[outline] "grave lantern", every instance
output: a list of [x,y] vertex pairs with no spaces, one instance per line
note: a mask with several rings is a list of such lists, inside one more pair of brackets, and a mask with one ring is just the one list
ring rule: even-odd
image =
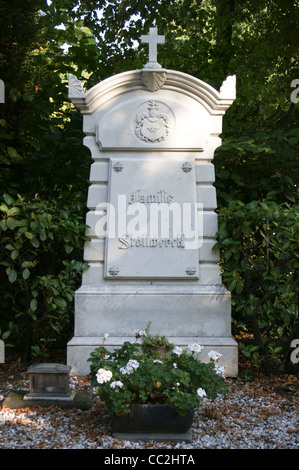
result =
[[54,363],[44,363],[30,366],[27,372],[29,374],[30,388],[30,392],[24,396],[24,400],[39,400],[43,399],[50,400],[52,399],[56,401],[60,399],[64,401],[67,400],[73,400],[75,393],[69,389],[69,375],[71,367],[66,365]]

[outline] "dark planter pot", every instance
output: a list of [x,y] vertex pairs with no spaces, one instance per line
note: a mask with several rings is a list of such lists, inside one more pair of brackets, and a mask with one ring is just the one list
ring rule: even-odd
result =
[[194,411],[191,407],[186,415],[182,416],[174,409],[166,405],[144,405],[136,405],[132,406],[131,413],[119,416],[115,414],[113,415],[112,428],[114,433],[139,433],[144,434],[148,433],[184,434],[189,430],[192,424]]

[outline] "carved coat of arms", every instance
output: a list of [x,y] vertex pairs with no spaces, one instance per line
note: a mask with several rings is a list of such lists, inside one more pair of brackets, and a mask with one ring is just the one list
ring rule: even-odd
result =
[[163,113],[159,112],[159,106],[157,102],[152,100],[148,102],[148,112],[142,112],[137,115],[136,119],[137,123],[136,126],[135,133],[140,140],[147,142],[160,142],[164,140],[168,136],[170,128],[169,116],[167,113]]

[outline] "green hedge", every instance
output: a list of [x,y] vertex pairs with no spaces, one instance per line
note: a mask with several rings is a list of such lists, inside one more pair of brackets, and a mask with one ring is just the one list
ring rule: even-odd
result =
[[290,344],[295,337],[299,338],[298,307],[299,281],[298,271],[299,263],[299,208],[298,204],[277,203],[271,200],[270,196],[258,202],[254,201],[246,204],[240,201],[233,201],[219,211],[219,220],[218,243],[214,246],[221,250],[222,255],[221,262],[223,279],[228,288],[232,293],[232,312],[235,331],[253,335],[254,341],[247,345],[240,343],[241,352],[255,362],[262,363],[266,369],[270,373],[277,369],[277,365],[285,371],[294,369],[290,359]]
[[37,196],[30,201],[19,196],[15,199],[6,193],[0,206],[1,219],[0,224],[0,281],[3,288],[1,298],[1,321],[0,338],[5,339],[7,350],[12,352],[23,361],[26,362],[35,357],[48,357],[51,350],[51,344],[60,340],[73,329],[73,294],[81,279],[82,271],[86,265],[81,261],[83,245],[85,238],[85,227],[82,214],[76,205],[65,205],[63,199],[46,201]]

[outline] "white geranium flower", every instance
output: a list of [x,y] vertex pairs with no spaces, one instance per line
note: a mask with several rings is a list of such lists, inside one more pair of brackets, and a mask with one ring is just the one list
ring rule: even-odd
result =
[[96,374],[96,379],[99,384],[102,384],[111,380],[113,374],[112,373],[110,370],[105,370],[107,369],[99,368]]
[[126,365],[127,366],[123,366],[125,367],[120,368],[120,372],[123,374],[130,374],[139,367],[139,362],[135,360],[131,359],[130,359]]
[[224,366],[218,366],[216,363],[214,367],[214,368],[217,375],[219,375],[223,378],[225,378],[225,370]]
[[178,364],[174,363],[173,364],[174,369],[177,369],[177,365]]
[[205,397],[206,395],[206,393],[204,389],[200,388],[198,388],[197,391],[197,395],[201,398]]
[[175,348],[171,351],[175,354],[178,355],[178,356],[182,354],[183,350],[181,347],[177,346],[175,346]]
[[138,337],[147,336],[145,331],[140,329],[136,329],[134,332],[135,333],[135,337],[140,338]]
[[203,347],[204,346],[202,346],[197,343],[193,343],[189,345],[188,344],[188,349],[193,352],[198,353],[200,353],[202,351]]
[[152,361],[156,364],[162,364],[164,363],[160,360],[158,359],[156,359]]
[[137,369],[139,366],[139,362],[137,360],[131,359],[130,359],[127,364],[127,367],[132,367],[130,368]]
[[115,389],[115,387],[121,388],[123,387],[123,383],[120,381],[114,381],[110,384],[110,388]]
[[208,354],[209,357],[214,361],[218,361],[222,355],[222,354],[219,353],[215,351],[211,350]]

